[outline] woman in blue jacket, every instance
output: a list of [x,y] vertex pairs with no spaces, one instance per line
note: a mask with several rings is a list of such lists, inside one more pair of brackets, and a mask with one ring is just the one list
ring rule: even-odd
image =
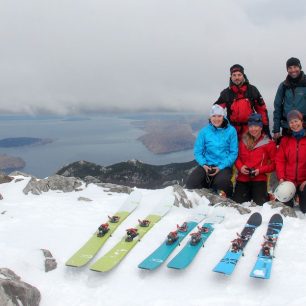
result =
[[219,190],[225,192],[226,196],[231,197],[233,190],[233,185],[231,181],[232,171],[232,167],[238,155],[238,146],[237,133],[234,127],[230,125],[225,115],[225,111],[220,105],[214,105],[210,112],[209,124],[199,131],[194,147],[194,153],[195,159],[199,165],[190,175],[187,180],[186,187],[190,189],[211,188],[217,191]]

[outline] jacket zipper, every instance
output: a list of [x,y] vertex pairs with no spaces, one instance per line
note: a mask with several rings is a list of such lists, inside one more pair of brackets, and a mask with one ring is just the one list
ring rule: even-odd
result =
[[298,182],[298,169],[299,153],[299,139],[297,139],[296,152],[297,156],[296,157],[296,175],[295,180],[297,184]]

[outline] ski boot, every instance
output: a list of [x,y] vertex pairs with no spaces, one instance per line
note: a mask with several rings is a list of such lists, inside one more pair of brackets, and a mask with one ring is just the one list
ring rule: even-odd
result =
[[126,230],[127,232],[127,236],[125,240],[127,242],[131,242],[135,237],[139,235],[138,232],[137,228],[131,228]]

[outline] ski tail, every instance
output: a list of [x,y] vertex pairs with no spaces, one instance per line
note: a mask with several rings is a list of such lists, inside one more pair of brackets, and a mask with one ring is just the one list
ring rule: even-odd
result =
[[214,272],[221,273],[227,275],[231,275],[233,272],[237,264],[243,253],[244,249],[251,238],[257,227],[261,225],[262,221],[262,217],[259,213],[255,212],[249,218],[245,226],[237,238],[232,241],[232,244],[229,249],[224,256],[216,266],[213,270]]

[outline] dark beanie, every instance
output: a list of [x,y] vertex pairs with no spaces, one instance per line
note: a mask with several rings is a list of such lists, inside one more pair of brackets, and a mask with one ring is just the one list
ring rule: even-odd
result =
[[248,119],[248,126],[256,125],[257,126],[263,127],[262,117],[261,114],[255,113],[254,113],[250,115]]
[[297,110],[291,110],[287,115],[287,121],[289,122],[294,119],[298,119],[302,121],[303,121],[303,116],[301,112]]
[[286,63],[286,67],[288,70],[288,67],[293,66],[297,66],[301,69],[302,69],[301,64],[299,59],[292,57],[288,59]]
[[244,69],[241,65],[237,64],[233,65],[230,69],[230,74],[231,74],[238,71],[242,73],[243,75],[244,73]]

